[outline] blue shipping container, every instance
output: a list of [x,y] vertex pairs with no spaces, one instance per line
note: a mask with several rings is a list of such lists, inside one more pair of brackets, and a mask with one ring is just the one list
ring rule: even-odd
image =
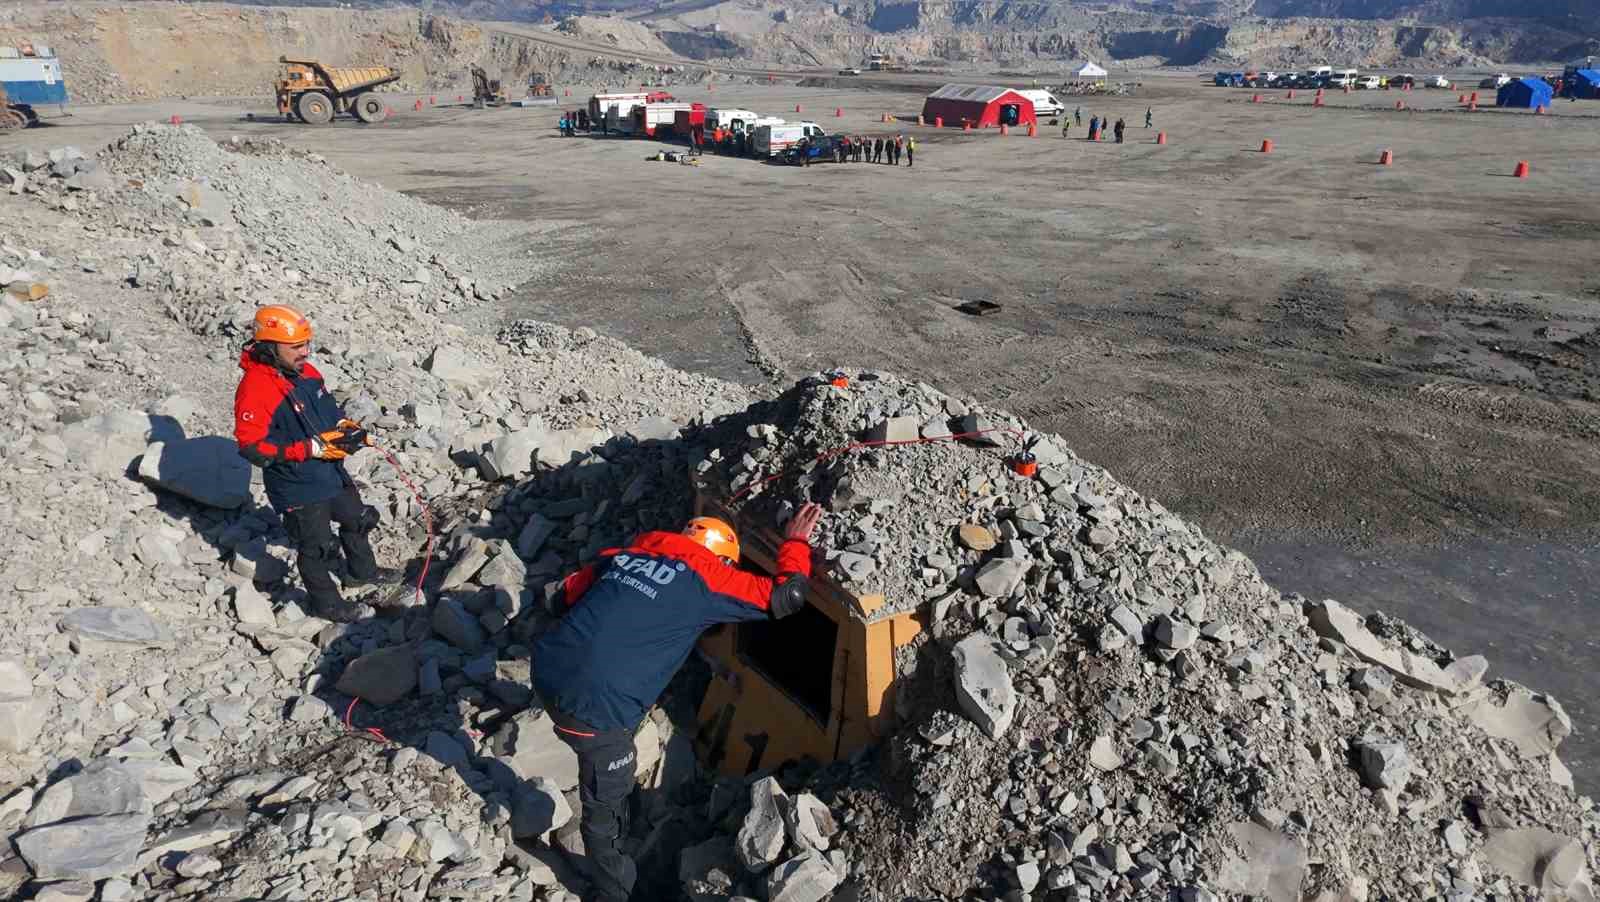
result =
[[68,95],[61,72],[59,60],[53,57],[0,57],[0,83],[7,93],[10,103],[20,105],[56,105],[68,103]]

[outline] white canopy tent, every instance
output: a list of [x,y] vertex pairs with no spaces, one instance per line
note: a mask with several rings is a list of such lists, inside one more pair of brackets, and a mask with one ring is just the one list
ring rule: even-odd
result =
[[1073,70],[1074,77],[1081,80],[1093,80],[1097,81],[1105,78],[1108,74],[1107,70],[1091,61],[1086,61],[1081,65]]

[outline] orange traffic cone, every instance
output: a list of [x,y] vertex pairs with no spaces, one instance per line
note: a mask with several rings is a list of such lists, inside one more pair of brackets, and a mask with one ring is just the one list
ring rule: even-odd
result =
[[422,110],[422,101],[419,99],[414,102],[414,111],[419,112]]
[[944,122],[942,116],[936,116],[934,122],[935,120],[935,128],[944,128]]
[[172,114],[169,120],[169,124],[175,126],[181,125],[182,121],[181,117],[176,114]]
[[1535,115],[1545,115],[1547,109],[1542,105],[1538,105],[1535,109]]
[[1528,161],[1524,160],[1518,162],[1515,167],[1513,175],[1517,178],[1522,179],[1530,178],[1531,170]]
[[1273,142],[1269,139],[1264,139],[1261,146],[1260,152],[1263,154],[1268,154],[1272,153],[1274,146]]
[[1397,100],[1394,108],[1398,111],[1406,108],[1405,102],[1402,100]]
[[1291,89],[1287,92],[1286,99],[1291,100],[1295,99],[1295,91]]
[[1380,154],[1379,165],[1386,166],[1391,166],[1393,162],[1393,156],[1392,151],[1388,149],[1384,149]]
[[1155,143],[1158,145],[1166,145],[1168,142],[1166,132],[1158,132]]
[[1258,104],[1262,102],[1262,96],[1258,93],[1252,95],[1251,103]]
[[1037,127],[1036,123],[1029,123],[1027,130],[1027,136],[1031,138],[1037,136]]
[[1478,105],[1475,99],[1474,101],[1470,102],[1468,107],[1469,111],[1473,111],[1474,112],[1478,110]]
[[1325,106],[1324,97],[1319,95],[1314,98],[1313,107],[1321,107]]
[[795,113],[802,113],[802,107],[800,104],[796,104],[795,109]]

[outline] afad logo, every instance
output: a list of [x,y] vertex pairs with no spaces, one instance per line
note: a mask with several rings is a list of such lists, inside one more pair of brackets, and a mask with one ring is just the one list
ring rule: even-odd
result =
[[648,578],[657,584],[664,586],[672,582],[678,572],[684,569],[682,562],[668,562],[649,557],[618,554],[613,559],[612,566],[623,573],[639,574]]
[[632,763],[635,758],[635,752],[631,752],[623,758],[610,762],[607,767],[608,772],[618,770]]

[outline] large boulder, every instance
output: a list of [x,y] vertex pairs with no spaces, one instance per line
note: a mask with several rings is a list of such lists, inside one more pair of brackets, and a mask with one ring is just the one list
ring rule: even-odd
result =
[[36,696],[30,674],[22,661],[17,659],[0,659],[0,752],[21,753],[29,751],[41,730],[50,707],[49,699]]
[[1443,667],[1430,658],[1390,644],[1369,631],[1360,615],[1336,601],[1325,600],[1305,603],[1304,612],[1318,636],[1339,641],[1364,660],[1387,669],[1401,682],[1412,687],[1450,695],[1462,694],[1477,688],[1486,669],[1486,663],[1481,656],[1472,656],[1455,661]]
[[578,763],[574,751],[555,735],[550,720],[532,711],[524,711],[505,723],[492,737],[491,746],[496,756],[511,768],[519,778],[526,780],[542,777],[551,780],[564,792],[576,788],[578,781]]
[[120,409],[114,409],[72,424],[62,430],[59,437],[66,448],[69,460],[85,471],[105,477],[120,477],[128,474],[136,458],[143,454],[152,440],[163,441],[183,438],[174,423],[168,428],[163,428],[167,418],[154,418],[144,413]]
[[537,776],[518,783],[512,794],[512,812],[511,823],[513,836],[519,839],[539,837],[560,828],[570,821],[573,813],[560,787],[551,779]]
[[104,606],[73,609],[58,620],[58,629],[75,636],[81,641],[140,647],[166,647],[174,643],[171,631],[140,609],[129,607]]
[[425,368],[439,379],[451,384],[475,386],[490,382],[494,376],[493,370],[479,363],[462,350],[451,346],[442,345],[435,348],[426,363]]
[[407,697],[418,683],[418,659],[412,646],[408,644],[373,651],[359,657],[348,664],[335,686],[340,693],[365,700],[376,705],[388,705]]
[[1305,848],[1293,837],[1252,823],[1238,822],[1229,828],[1240,851],[1238,855],[1230,854],[1219,869],[1215,885],[1225,892],[1277,902],[1300,902],[1308,858]]
[[767,899],[771,902],[819,902],[830,894],[841,883],[842,877],[821,854],[813,852],[790,859],[772,871],[767,880]]
[[138,468],[139,477],[148,483],[208,506],[223,509],[239,508],[250,500],[251,466],[241,455],[235,442],[220,436],[206,436],[182,440],[152,443],[145,451]]
[[751,807],[742,824],[735,841],[735,851],[742,865],[751,873],[761,873],[776,863],[784,848],[787,833],[782,810],[787,806],[787,797],[774,777],[766,777],[752,785],[750,791]]
[[1017,697],[1008,666],[998,652],[996,639],[981,633],[974,633],[961,641],[953,649],[957,698],[964,712],[992,739],[1008,730],[1016,711]]
[[16,848],[39,880],[96,880],[131,873],[137,869],[139,856],[152,818],[147,812],[89,817],[27,830],[15,839]]

